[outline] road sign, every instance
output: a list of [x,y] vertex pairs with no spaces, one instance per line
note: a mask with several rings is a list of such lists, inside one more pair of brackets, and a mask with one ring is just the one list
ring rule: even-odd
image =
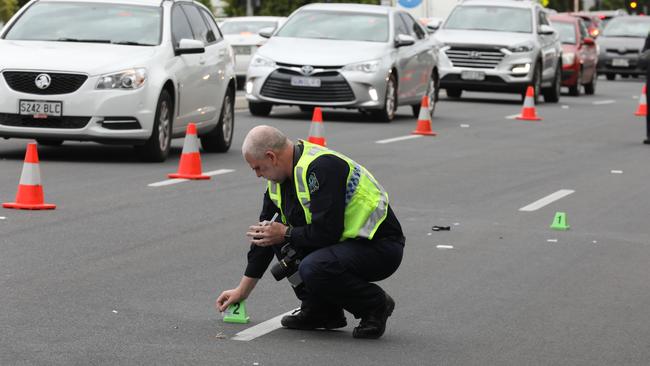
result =
[[405,8],[414,8],[418,6],[422,3],[422,0],[398,0],[399,5]]

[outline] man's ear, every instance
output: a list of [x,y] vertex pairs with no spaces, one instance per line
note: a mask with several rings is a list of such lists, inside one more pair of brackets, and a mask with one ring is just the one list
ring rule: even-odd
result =
[[271,152],[270,150],[265,152],[265,157],[269,159],[272,163],[274,165],[276,165],[278,160],[278,158],[276,154],[272,151]]

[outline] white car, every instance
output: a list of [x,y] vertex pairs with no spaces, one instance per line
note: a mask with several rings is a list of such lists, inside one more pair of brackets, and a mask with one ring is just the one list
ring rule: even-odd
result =
[[258,32],[266,28],[275,29],[282,25],[287,17],[255,16],[251,17],[234,17],[224,19],[219,25],[224,37],[232,47],[234,51],[236,59],[236,74],[242,85],[245,79],[246,73],[252,57],[255,53],[268,39],[260,36]]
[[232,141],[234,122],[234,97],[236,86],[233,50],[223,39],[215,21],[208,9],[196,2],[163,0],[31,0],[7,23],[0,35],[0,138],[32,138],[45,145],[59,145],[65,140],[80,140],[134,145],[144,160],[164,161],[168,154],[172,137],[183,137],[188,123],[196,123],[203,150],[223,152],[228,150]]

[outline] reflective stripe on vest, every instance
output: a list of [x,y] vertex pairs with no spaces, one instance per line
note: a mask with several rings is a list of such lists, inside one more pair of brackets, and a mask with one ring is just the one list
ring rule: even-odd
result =
[[[304,210],[306,223],[311,225],[310,196],[307,180],[307,168],[317,157],[328,154],[336,156],[348,163],[350,169],[347,179],[345,199],[344,229],[340,240],[351,238],[365,238],[372,239],[376,231],[387,215],[389,201],[387,193],[371,174],[363,167],[344,155],[311,143],[303,141],[304,150],[294,170],[294,178],[297,196],[300,203]],[[279,184],[268,182],[269,195],[274,204],[281,209],[283,222],[287,222],[281,207],[281,188]]]

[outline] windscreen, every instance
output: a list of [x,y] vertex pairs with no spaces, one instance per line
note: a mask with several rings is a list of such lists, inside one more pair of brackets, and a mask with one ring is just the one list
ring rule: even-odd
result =
[[161,35],[161,8],[157,7],[111,4],[89,3],[38,2],[28,8],[14,24],[3,38],[9,40],[54,41],[110,43],[142,45],[156,45],[160,43]]
[[248,35],[257,34],[261,29],[266,28],[275,28],[277,25],[277,21],[224,21],[220,27],[223,34],[231,34]]
[[288,37],[318,39],[324,39],[358,41],[379,42],[388,42],[388,14],[379,14],[329,11],[305,10],[297,13],[289,19],[276,35],[280,37]]
[[567,44],[576,44],[576,32],[574,23],[565,22],[557,21],[552,21],[552,27],[559,32],[560,39],[562,43]]
[[612,19],[607,25],[603,31],[602,35],[609,37],[621,37],[644,38],[647,36],[650,31],[650,19],[634,19],[630,17],[618,17]]
[[529,9],[493,6],[457,6],[449,17],[444,27],[446,29],[469,30],[499,31],[506,32],[532,33],[532,14]]

